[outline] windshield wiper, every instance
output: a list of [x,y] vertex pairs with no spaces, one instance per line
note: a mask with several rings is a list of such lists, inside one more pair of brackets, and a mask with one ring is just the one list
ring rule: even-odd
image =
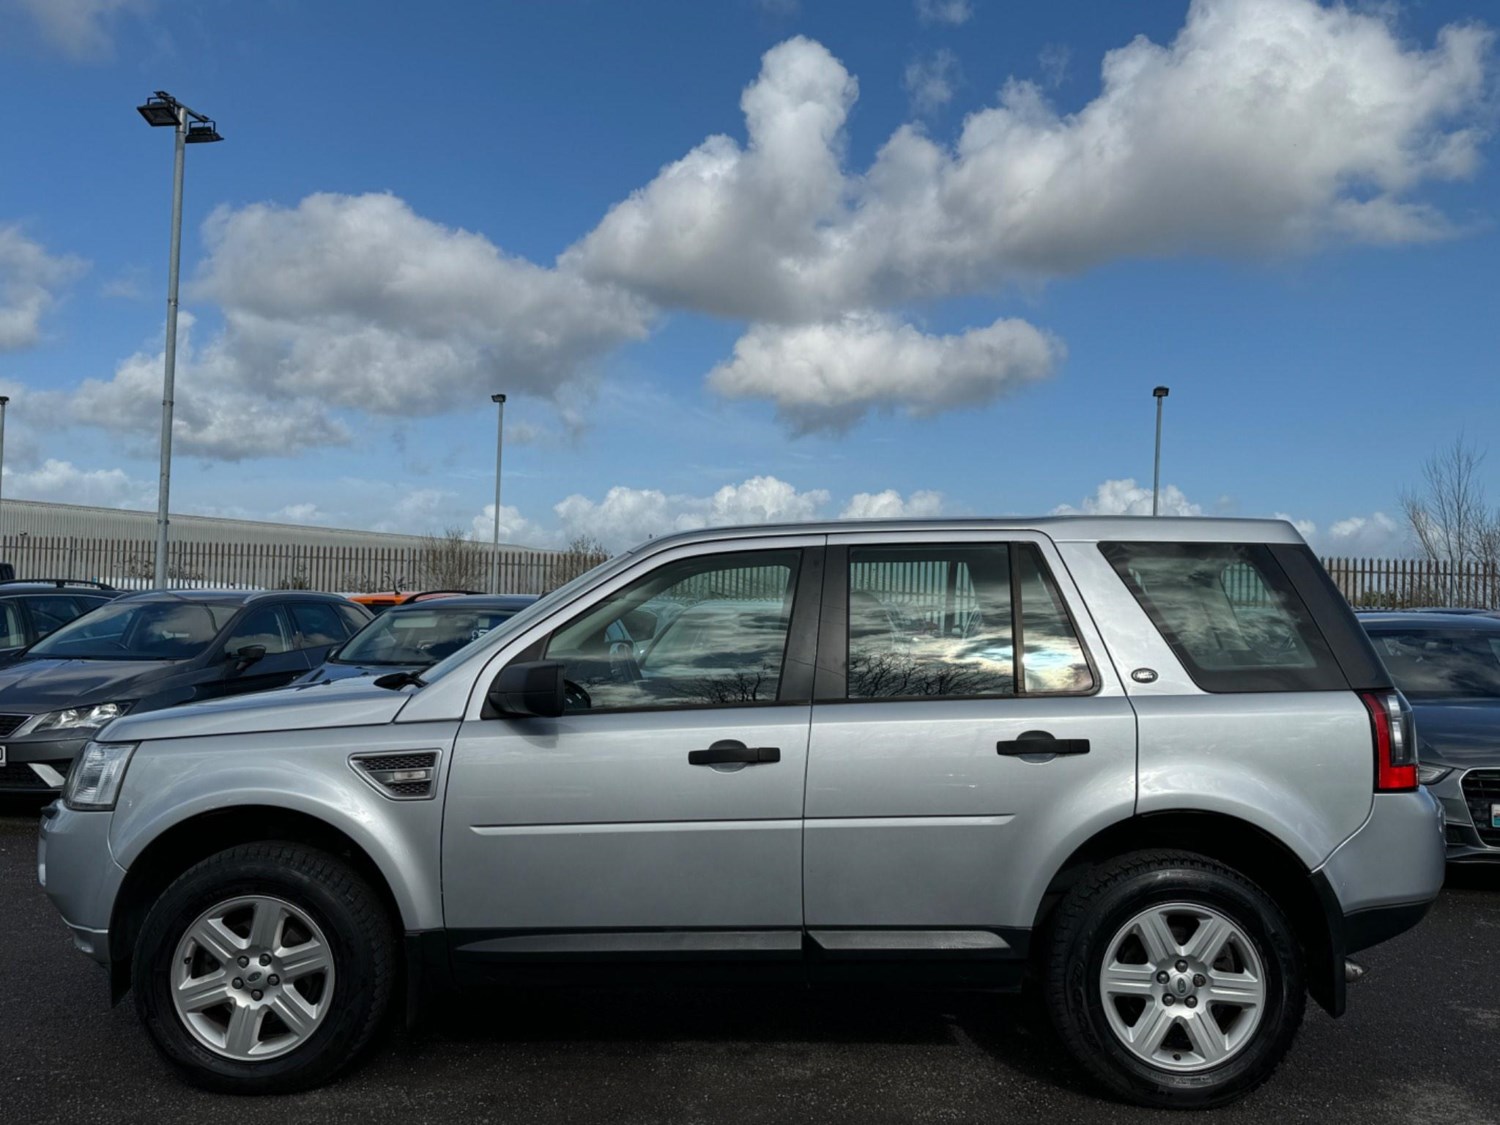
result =
[[374,681],[375,685],[384,688],[395,690],[408,686],[426,687],[426,683],[417,672],[409,671],[403,671],[379,676]]

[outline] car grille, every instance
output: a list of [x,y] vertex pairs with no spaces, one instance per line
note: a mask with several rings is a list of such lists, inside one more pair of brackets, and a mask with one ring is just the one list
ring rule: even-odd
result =
[[18,728],[21,724],[31,717],[30,715],[0,714],[0,738],[8,735]]
[[[365,753],[352,756],[351,763],[360,774],[380,791],[390,797],[403,800],[425,799],[433,795],[438,757],[438,751],[421,751],[406,753]],[[421,775],[414,778],[410,774]]]
[[1492,827],[1492,806],[1500,803],[1500,770],[1472,770],[1463,777],[1463,789],[1470,813],[1479,836],[1489,847],[1500,847],[1500,828]]
[[45,782],[26,763],[9,763],[0,767],[0,789],[50,791],[52,787]]

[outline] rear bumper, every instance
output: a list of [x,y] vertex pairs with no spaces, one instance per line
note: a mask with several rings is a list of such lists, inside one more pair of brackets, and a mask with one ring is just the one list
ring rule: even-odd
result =
[[43,810],[39,827],[37,868],[38,880],[72,932],[76,947],[103,965],[110,962],[108,931],[113,905],[126,871],[114,861],[107,837],[112,816],[110,812],[77,812],[55,801]]

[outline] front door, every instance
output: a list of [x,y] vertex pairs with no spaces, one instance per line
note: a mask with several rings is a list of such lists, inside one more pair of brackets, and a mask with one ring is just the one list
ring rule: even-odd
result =
[[800,958],[802,914],[802,811],[822,538],[802,537],[665,561],[567,617],[519,658],[563,661],[570,702],[563,717],[465,721],[457,739],[447,792],[443,853],[445,913],[457,960],[645,959],[666,954],[749,960]]
[[1046,537],[1020,532],[1007,537],[935,538],[933,533],[830,536],[806,806],[806,918],[810,937],[822,960],[904,956],[1014,961],[1022,957],[1037,898],[1069,849],[1104,824],[1130,814],[1135,798],[1135,725],[1132,711],[1073,592]]
[[[213,666],[211,679],[198,688],[198,699],[253,693],[286,686],[310,669],[306,654],[296,648],[294,633],[284,608],[275,604],[262,604],[250,608],[234,626],[223,646],[221,660]],[[265,653],[258,659],[248,661],[236,658],[235,654],[251,646],[264,647]]]

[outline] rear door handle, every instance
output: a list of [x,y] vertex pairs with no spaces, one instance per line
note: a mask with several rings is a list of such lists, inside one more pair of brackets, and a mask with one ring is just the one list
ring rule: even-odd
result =
[[688,755],[689,765],[747,764],[772,763],[780,761],[781,753],[779,747],[750,747],[736,740],[720,740],[706,749],[690,751]]
[[997,742],[997,754],[1011,756],[1078,755],[1090,753],[1090,741],[1086,739],[1057,739],[1048,731],[1029,731],[1021,734],[1014,740]]

